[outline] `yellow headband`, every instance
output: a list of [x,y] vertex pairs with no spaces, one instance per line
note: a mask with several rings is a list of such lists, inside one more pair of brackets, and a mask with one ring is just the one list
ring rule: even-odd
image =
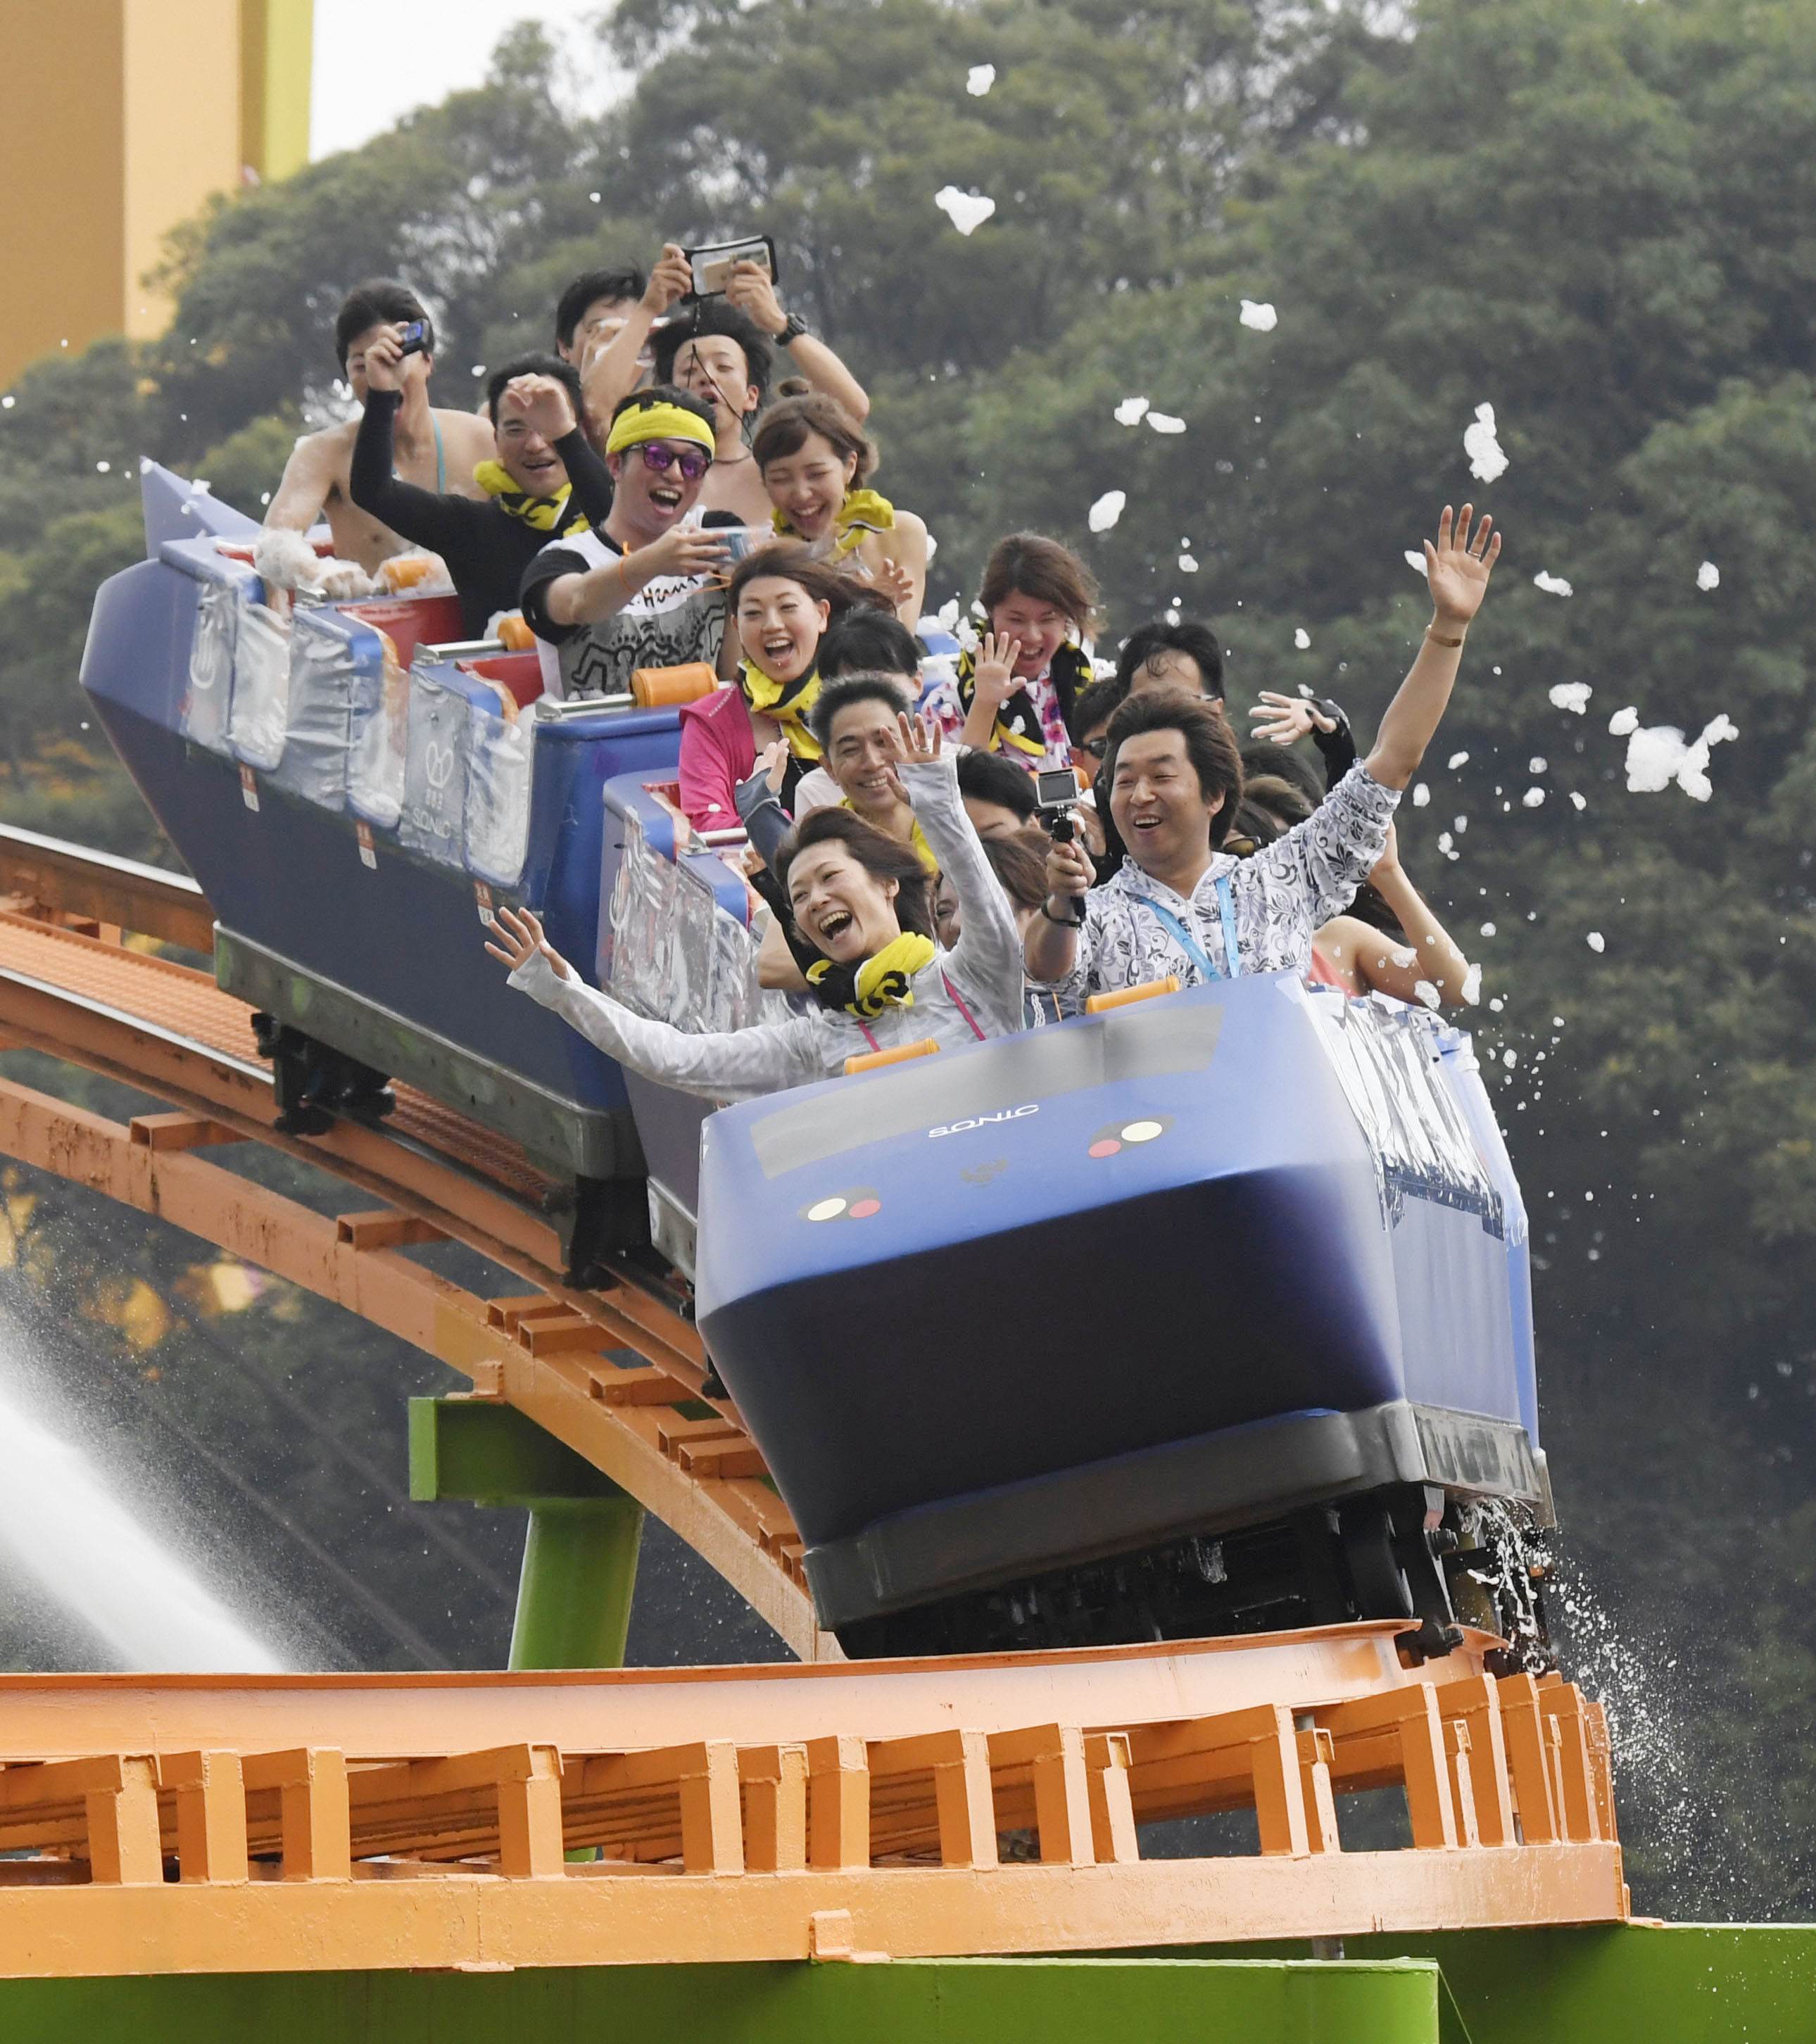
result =
[[713,428],[696,413],[669,403],[659,402],[641,407],[628,407],[612,425],[606,444],[607,454],[619,452],[632,446],[663,439],[685,440],[703,447],[710,455],[716,446]]

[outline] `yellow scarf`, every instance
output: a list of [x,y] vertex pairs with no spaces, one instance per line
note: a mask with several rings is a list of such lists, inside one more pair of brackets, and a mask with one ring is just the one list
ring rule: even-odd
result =
[[[925,837],[919,819],[916,816],[912,820],[910,842],[915,851],[931,875],[939,871],[939,862]],[[851,811],[854,807],[850,797],[843,799],[841,807]]]
[[[1019,763],[1031,766],[1046,753],[1046,740],[1041,719],[1026,684],[1019,684],[999,707],[989,749],[1021,755]],[[1069,724],[1069,706],[1077,691],[1090,683],[1093,677],[1092,666],[1080,647],[1067,640],[1056,651],[1046,673]],[[962,652],[957,670],[960,701],[968,714],[975,695],[976,652]]]
[[[912,932],[903,933],[858,966],[848,997],[839,1002],[843,1009],[863,1020],[874,1020],[886,1006],[912,1007],[912,978],[936,957],[936,947],[929,938]],[[826,1005],[846,990],[837,983],[850,971],[824,958],[808,968],[806,978]]]
[[747,658],[739,663],[742,690],[752,712],[770,718],[781,725],[792,755],[798,759],[817,763],[823,755],[805,720],[822,684],[816,664],[792,682],[778,682]]
[[521,490],[501,462],[489,459],[475,466],[473,479],[505,513],[538,531],[571,536],[589,528],[589,521],[578,512],[563,526],[560,522],[573,489],[570,482],[552,497],[539,497]]
[[[827,558],[835,563],[857,550],[867,532],[893,530],[896,521],[893,504],[874,490],[866,489],[848,491],[833,521],[833,546]],[[800,537],[779,507],[772,512],[772,524],[778,536]]]

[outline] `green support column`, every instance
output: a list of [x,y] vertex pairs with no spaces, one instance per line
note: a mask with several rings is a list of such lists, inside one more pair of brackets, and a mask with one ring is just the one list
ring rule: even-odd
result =
[[409,1400],[410,1495],[417,1501],[459,1500],[483,1506],[524,1508],[529,1517],[509,1663],[513,1669],[602,1668],[622,1666],[643,1527],[643,1507],[583,1458],[509,1405],[457,1397]]

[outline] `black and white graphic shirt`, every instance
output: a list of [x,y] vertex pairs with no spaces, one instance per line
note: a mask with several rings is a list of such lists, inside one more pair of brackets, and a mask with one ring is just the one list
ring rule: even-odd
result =
[[[660,578],[641,590],[621,609],[595,625],[562,625],[547,614],[547,596],[551,584],[563,575],[583,573],[622,557],[623,549],[603,533],[590,532],[552,543],[537,555],[526,569],[520,594],[524,615],[538,641],[545,690],[557,700],[627,693],[635,669],[717,663],[727,622],[724,582],[712,575]],[[694,509],[680,523],[684,528],[738,523],[735,516]]]

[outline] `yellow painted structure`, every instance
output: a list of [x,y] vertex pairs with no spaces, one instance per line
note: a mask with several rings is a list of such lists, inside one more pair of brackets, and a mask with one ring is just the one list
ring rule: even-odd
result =
[[39,357],[115,334],[147,339],[163,329],[170,304],[144,281],[161,261],[165,236],[215,194],[288,175],[307,162],[313,0],[0,0],[0,187],[10,195],[0,221],[0,270],[10,287],[0,303],[0,383]]

